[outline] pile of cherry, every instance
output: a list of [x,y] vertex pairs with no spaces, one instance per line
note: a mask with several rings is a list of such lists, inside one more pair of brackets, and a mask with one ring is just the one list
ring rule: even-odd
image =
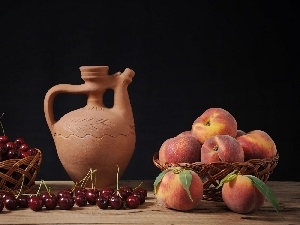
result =
[[11,159],[20,159],[24,158],[28,156],[32,156],[36,155],[37,151],[36,147],[31,147],[25,140],[23,137],[19,137],[11,141],[7,135],[3,135],[1,136],[0,137],[0,162],[3,161]]
[[14,210],[18,208],[29,208],[34,211],[39,211],[43,209],[50,210],[58,208],[64,210],[70,210],[76,205],[79,207],[83,207],[89,205],[93,205],[97,206],[101,209],[134,209],[145,202],[147,195],[147,190],[139,186],[135,188],[128,186],[123,186],[115,190],[114,188],[106,187],[100,189],[94,188],[87,188],[79,186],[75,186],[74,188],[68,188],[60,190],[57,194],[52,193],[48,188],[44,192],[32,194],[21,194],[15,195],[10,192],[6,192],[0,193],[0,213],[3,209]]

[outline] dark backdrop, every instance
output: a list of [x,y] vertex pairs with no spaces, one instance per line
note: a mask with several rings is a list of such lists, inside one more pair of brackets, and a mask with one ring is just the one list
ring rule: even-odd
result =
[[[0,39],[1,74],[0,85],[0,113],[4,113],[2,120],[6,133],[12,139],[22,135],[29,143],[43,150],[43,162],[37,179],[52,180],[62,180],[69,179],[58,158],[55,147],[44,117],[43,104],[44,97],[48,89],[57,84],[63,83],[82,84],[79,67],[85,65],[108,65],[111,73],[122,71],[128,66],[137,72],[129,91],[135,119],[137,139],[134,155],[123,177],[125,179],[154,179],[160,171],[152,164],[152,154],[158,150],[163,141],[185,130],[189,130],[194,120],[205,110],[211,107],[222,107],[234,115],[240,129],[247,131],[258,129],[266,131],[274,140],[280,154],[280,162],[269,179],[274,180],[300,180],[299,169],[299,113],[297,76],[299,75],[299,1],[184,1],[166,3],[162,1],[123,1],[119,3],[112,1],[40,1],[9,1],[1,4],[0,11],[1,34]],[[63,95],[55,99],[55,114],[58,119],[67,112],[85,105],[86,97]]]

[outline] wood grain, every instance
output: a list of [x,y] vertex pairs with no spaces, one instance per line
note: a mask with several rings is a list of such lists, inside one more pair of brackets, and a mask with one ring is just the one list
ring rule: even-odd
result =
[[[148,190],[148,197],[145,203],[136,209],[126,209],[118,210],[110,209],[104,210],[100,209],[96,206],[89,205],[85,207],[74,206],[72,210],[60,210],[58,207],[54,210],[48,210],[44,209],[38,212],[35,212],[29,209],[19,209],[11,211],[4,209],[0,214],[0,224],[144,224],[178,224],[182,225],[189,224],[196,224],[215,225],[219,224],[226,225],[228,224],[241,225],[249,224],[254,225],[300,225],[300,182],[290,182],[268,181],[267,183],[278,198],[280,202],[280,212],[277,214],[273,207],[266,201],[263,207],[258,211],[254,213],[244,215],[235,213],[227,209],[223,202],[202,201],[197,208],[188,212],[181,212],[165,208],[157,203],[153,191],[153,181],[149,180],[142,182],[142,186]],[[73,182],[69,181],[46,181],[46,184],[51,187],[54,193],[64,188],[72,187]],[[138,186],[142,181],[138,180],[132,180],[128,181],[120,181],[120,186],[127,185],[134,187]],[[41,182],[36,182],[37,187]]]

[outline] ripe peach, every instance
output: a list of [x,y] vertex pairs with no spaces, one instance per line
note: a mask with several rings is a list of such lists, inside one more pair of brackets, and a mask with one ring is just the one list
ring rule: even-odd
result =
[[196,138],[197,136],[198,141],[203,144],[205,140],[212,136],[220,134],[225,135],[229,135],[233,137],[236,137],[237,133],[237,122],[233,115],[224,109],[220,108],[210,108],[205,111],[193,122],[192,127],[192,133]]
[[220,162],[243,162],[244,160],[244,152],[242,147],[238,141],[235,138],[228,135],[216,135],[207,139],[203,144],[201,150],[201,162],[205,163]]
[[176,136],[172,138],[170,138],[164,141],[159,150],[159,160],[163,162],[176,163],[184,162],[187,163],[191,163],[195,162],[200,161],[201,145],[201,143],[194,137],[190,135],[184,135],[180,136]]
[[265,198],[263,194],[254,186],[250,178],[246,176],[241,175],[237,175],[235,179],[223,184],[222,191],[222,197],[224,202],[228,208],[237,213],[244,214],[248,213],[253,212],[259,209],[263,206]]
[[249,160],[250,159],[257,159],[270,158],[274,157],[277,153],[277,149],[275,144],[273,140],[265,131],[259,130],[254,130],[236,138],[237,140],[241,145],[244,151],[245,155],[245,161]]
[[[183,170],[180,168],[174,168],[171,170],[167,171],[159,183],[154,187],[154,191],[158,204],[164,206],[164,207],[181,211],[188,211],[194,209],[201,201],[203,197],[203,183],[201,179],[195,171],[189,170]],[[191,179],[187,179],[185,183],[190,183],[186,190],[180,178],[180,171],[185,173],[190,176]],[[184,178],[189,176],[183,175]]]

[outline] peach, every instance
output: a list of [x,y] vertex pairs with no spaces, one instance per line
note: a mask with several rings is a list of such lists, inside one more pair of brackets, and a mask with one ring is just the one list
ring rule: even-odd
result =
[[181,136],[176,136],[172,138],[170,138],[164,141],[159,150],[159,160],[163,162],[175,163],[179,163],[183,162],[187,163],[191,163],[195,162],[200,161],[201,145],[201,143],[194,137],[190,135],[183,135]]
[[265,199],[264,195],[254,186],[250,178],[246,176],[242,175],[237,175],[236,178],[230,181],[223,184],[222,191],[222,198],[227,207],[231,210],[237,213],[244,214],[248,213],[253,212],[259,209],[263,206]]
[[238,141],[233,137],[229,135],[216,135],[207,139],[203,144],[201,150],[201,162],[205,163],[220,162],[243,162],[244,160],[244,152],[242,147]]
[[225,135],[229,135],[233,137],[236,137],[237,133],[237,122],[233,115],[226,110],[222,108],[210,108],[205,111],[197,118],[194,121],[192,125],[192,133],[196,138],[197,136],[198,141],[203,144],[205,140],[212,136],[220,134]]
[[249,160],[250,159],[257,159],[270,158],[274,157],[277,153],[277,149],[275,144],[272,138],[265,131],[259,130],[254,130],[236,138],[237,140],[241,145],[244,151],[245,157],[245,161]]
[[[201,201],[203,197],[203,183],[201,179],[195,171],[191,170],[187,170],[180,168],[173,168],[165,173],[161,179],[155,184],[154,182],[154,190],[155,196],[157,200],[158,205],[161,205],[167,208],[173,209],[181,211],[188,211],[193,209],[198,206]],[[181,182],[180,173],[184,179],[185,178],[187,179]],[[185,188],[184,184],[188,184]]]

